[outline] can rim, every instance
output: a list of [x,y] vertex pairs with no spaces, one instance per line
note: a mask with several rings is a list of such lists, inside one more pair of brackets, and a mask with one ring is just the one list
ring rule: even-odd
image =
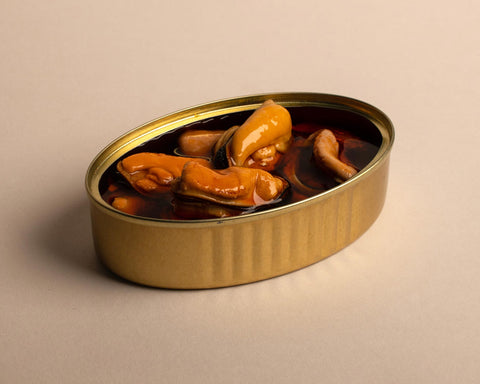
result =
[[[129,221],[151,225],[186,226],[191,227],[216,224],[244,222],[256,219],[260,216],[268,217],[289,212],[301,206],[303,207],[327,198],[338,193],[361,181],[366,175],[372,172],[382,164],[389,156],[395,137],[393,124],[387,115],[375,106],[354,98],[332,94],[308,92],[290,92],[288,93],[265,93],[217,100],[212,102],[204,103],[177,111],[152,120],[126,132],[112,141],[97,154],[91,162],[87,170],[85,178],[85,187],[91,202],[102,208],[108,213],[122,218]],[[184,220],[155,218],[131,215],[117,210],[103,200],[98,190],[98,185],[101,177],[107,168],[124,153],[146,141],[170,130],[208,117],[219,116],[229,113],[255,109],[267,99],[273,99],[278,103],[287,107],[304,106],[328,107],[339,110],[346,110],[361,115],[375,125],[382,137],[382,142],[375,157],[359,172],[350,179],[336,186],[314,196],[289,204],[243,215],[223,218]]]

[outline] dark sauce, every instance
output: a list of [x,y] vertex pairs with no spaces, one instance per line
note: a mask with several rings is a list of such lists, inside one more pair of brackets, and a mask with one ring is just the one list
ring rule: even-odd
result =
[[[372,122],[361,115],[350,111],[316,107],[293,107],[288,109],[292,118],[292,132],[294,140],[289,150],[270,173],[285,178],[289,183],[289,187],[279,200],[271,204],[245,210],[217,207],[230,216],[241,215],[287,205],[314,196],[338,185],[338,181],[328,173],[318,168],[313,161],[312,145],[307,143],[307,138],[313,133],[321,129],[331,129],[340,145],[340,160],[360,170],[367,166],[377,153],[382,141],[381,134]],[[110,205],[116,197],[132,197],[138,200],[140,206],[134,214],[138,216],[174,220],[211,218],[208,214],[197,212],[195,208],[205,203],[180,204],[167,187],[162,196],[151,198],[141,195],[132,188],[116,169],[115,163],[103,175],[99,184],[99,191],[105,201]],[[142,152],[155,152],[173,155],[180,135],[186,130],[225,130],[234,125],[241,125],[253,111],[244,111],[199,121],[168,132],[144,143],[125,154],[123,158]]]

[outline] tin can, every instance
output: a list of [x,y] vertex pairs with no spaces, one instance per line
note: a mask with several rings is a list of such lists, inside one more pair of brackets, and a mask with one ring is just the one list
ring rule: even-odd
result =
[[[384,205],[387,187],[389,158],[394,139],[394,128],[388,117],[378,109],[364,102],[343,96],[315,93],[273,93],[227,99],[197,106],[173,113],[147,123],[121,136],[99,153],[89,166],[86,176],[86,187],[90,202],[92,229],[96,253],[105,266],[114,273],[130,281],[149,286],[179,289],[198,289],[231,286],[267,279],[297,270],[317,262],[337,252],[361,236],[376,220]],[[365,131],[377,141],[378,151],[371,161],[351,179],[329,190],[301,201],[268,210],[240,216],[216,219],[194,220],[169,220],[134,216],[118,211],[103,200],[100,192],[102,175],[123,156],[136,148],[175,129],[200,122],[221,121],[223,117],[238,113],[251,113],[269,98],[290,110],[309,110],[308,115],[320,120],[327,119],[329,124],[353,125],[358,130]],[[291,117],[295,125],[295,114]]]

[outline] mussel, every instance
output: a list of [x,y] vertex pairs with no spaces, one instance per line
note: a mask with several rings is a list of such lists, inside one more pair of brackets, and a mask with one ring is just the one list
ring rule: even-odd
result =
[[332,173],[340,181],[346,181],[357,173],[357,170],[351,166],[343,162],[339,158],[339,144],[333,132],[328,129],[323,129],[315,134],[314,133],[313,152],[315,161],[318,167]]
[[130,156],[122,160],[117,163],[117,169],[131,185],[135,190],[144,195],[153,196],[166,191],[173,180],[181,175],[184,165],[188,162],[195,162],[209,168],[210,164],[206,159],[175,156],[160,153],[142,152]]
[[187,162],[184,167],[181,176],[172,182],[171,187],[172,192],[179,198],[200,200],[230,206],[243,208],[259,206],[272,203],[279,199],[288,186],[288,183],[282,178],[271,175],[269,172],[259,169],[232,166],[222,170],[215,170],[195,162]]
[[140,196],[124,195],[115,197],[111,204],[115,208],[121,211],[132,215],[136,215],[140,210],[144,208],[145,202]]
[[184,156],[201,157],[210,157],[212,153],[213,148],[225,131],[220,130],[189,130],[180,135],[178,142],[179,146],[178,149],[178,153]]
[[267,100],[257,109],[252,114],[241,126],[231,128],[224,133],[215,146],[214,153],[214,163],[217,168],[226,168],[229,166],[238,166],[257,167],[267,169],[272,169],[274,165],[278,160],[280,154],[286,152],[290,145],[292,138],[292,122],[288,110],[271,100]]

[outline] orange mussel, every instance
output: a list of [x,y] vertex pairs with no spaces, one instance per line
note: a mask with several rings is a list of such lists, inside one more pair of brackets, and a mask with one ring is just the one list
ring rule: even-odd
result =
[[258,169],[233,166],[223,170],[214,170],[197,163],[190,162],[185,165],[181,176],[172,183],[172,191],[177,195],[183,197],[205,200],[215,203],[229,205],[239,207],[247,207],[258,206],[271,203],[280,197],[287,187],[288,183],[280,177],[276,177],[265,171]]

